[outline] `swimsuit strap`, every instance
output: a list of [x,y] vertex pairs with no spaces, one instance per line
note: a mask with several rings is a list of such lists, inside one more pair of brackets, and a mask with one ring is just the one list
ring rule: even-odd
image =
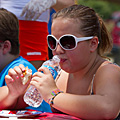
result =
[[91,90],[90,94],[93,95],[94,94],[93,91],[93,84],[95,75],[94,73],[92,80],[91,87],[91,88],[90,92]]
[[[94,94],[93,90],[93,86],[95,75],[94,73],[92,80],[91,87],[91,88],[90,92],[91,90],[90,94],[93,95]],[[104,61],[103,63],[104,65],[111,64],[113,64],[119,66],[119,65],[115,63],[110,63],[112,62],[104,64]]]

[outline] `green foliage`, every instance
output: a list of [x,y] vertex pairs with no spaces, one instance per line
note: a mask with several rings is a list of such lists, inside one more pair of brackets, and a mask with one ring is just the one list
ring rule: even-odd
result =
[[113,12],[116,11],[120,11],[120,3],[119,5],[114,3],[101,0],[78,0],[78,4],[80,4],[88,6],[92,8],[105,20],[106,19],[110,19]]

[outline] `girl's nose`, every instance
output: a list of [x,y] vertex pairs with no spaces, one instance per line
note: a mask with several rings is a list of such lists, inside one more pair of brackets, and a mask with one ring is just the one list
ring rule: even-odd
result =
[[64,53],[64,50],[59,44],[58,42],[55,52],[57,53],[55,54],[60,54]]

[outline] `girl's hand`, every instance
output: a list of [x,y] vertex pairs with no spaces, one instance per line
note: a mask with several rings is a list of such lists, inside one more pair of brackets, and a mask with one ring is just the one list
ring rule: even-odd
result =
[[30,83],[36,87],[39,91],[44,100],[47,101],[50,97],[51,99],[51,92],[56,89],[57,89],[57,87],[52,75],[48,68],[44,67],[40,67],[42,68],[39,68],[38,72],[39,70],[39,72],[34,73],[32,79]]
[[21,77],[22,79],[23,75],[24,74],[22,74],[24,70],[25,72],[25,67],[22,65],[20,65],[15,67],[14,68],[9,70],[8,75],[5,76],[5,80],[9,90],[9,93],[13,96],[17,98],[18,97],[23,94],[24,94],[24,93],[28,86],[30,82],[31,81],[28,82],[24,85],[23,85]]

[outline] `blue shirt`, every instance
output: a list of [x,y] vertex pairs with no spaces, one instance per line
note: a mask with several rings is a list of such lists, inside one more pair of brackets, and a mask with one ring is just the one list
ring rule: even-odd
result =
[[[37,71],[33,65],[28,61],[22,57],[20,56],[14,60],[5,67],[0,73],[0,87],[7,85],[6,84],[5,80],[5,76],[7,75],[10,68],[14,68],[16,66],[20,66],[18,65],[23,64],[26,68],[28,65],[28,68],[32,70],[32,74],[34,74],[36,71],[37,73]],[[32,109],[35,109],[41,111],[47,112],[51,112],[51,110],[49,104],[44,101],[43,101],[41,105],[37,108],[30,107],[30,106],[26,108]]]

